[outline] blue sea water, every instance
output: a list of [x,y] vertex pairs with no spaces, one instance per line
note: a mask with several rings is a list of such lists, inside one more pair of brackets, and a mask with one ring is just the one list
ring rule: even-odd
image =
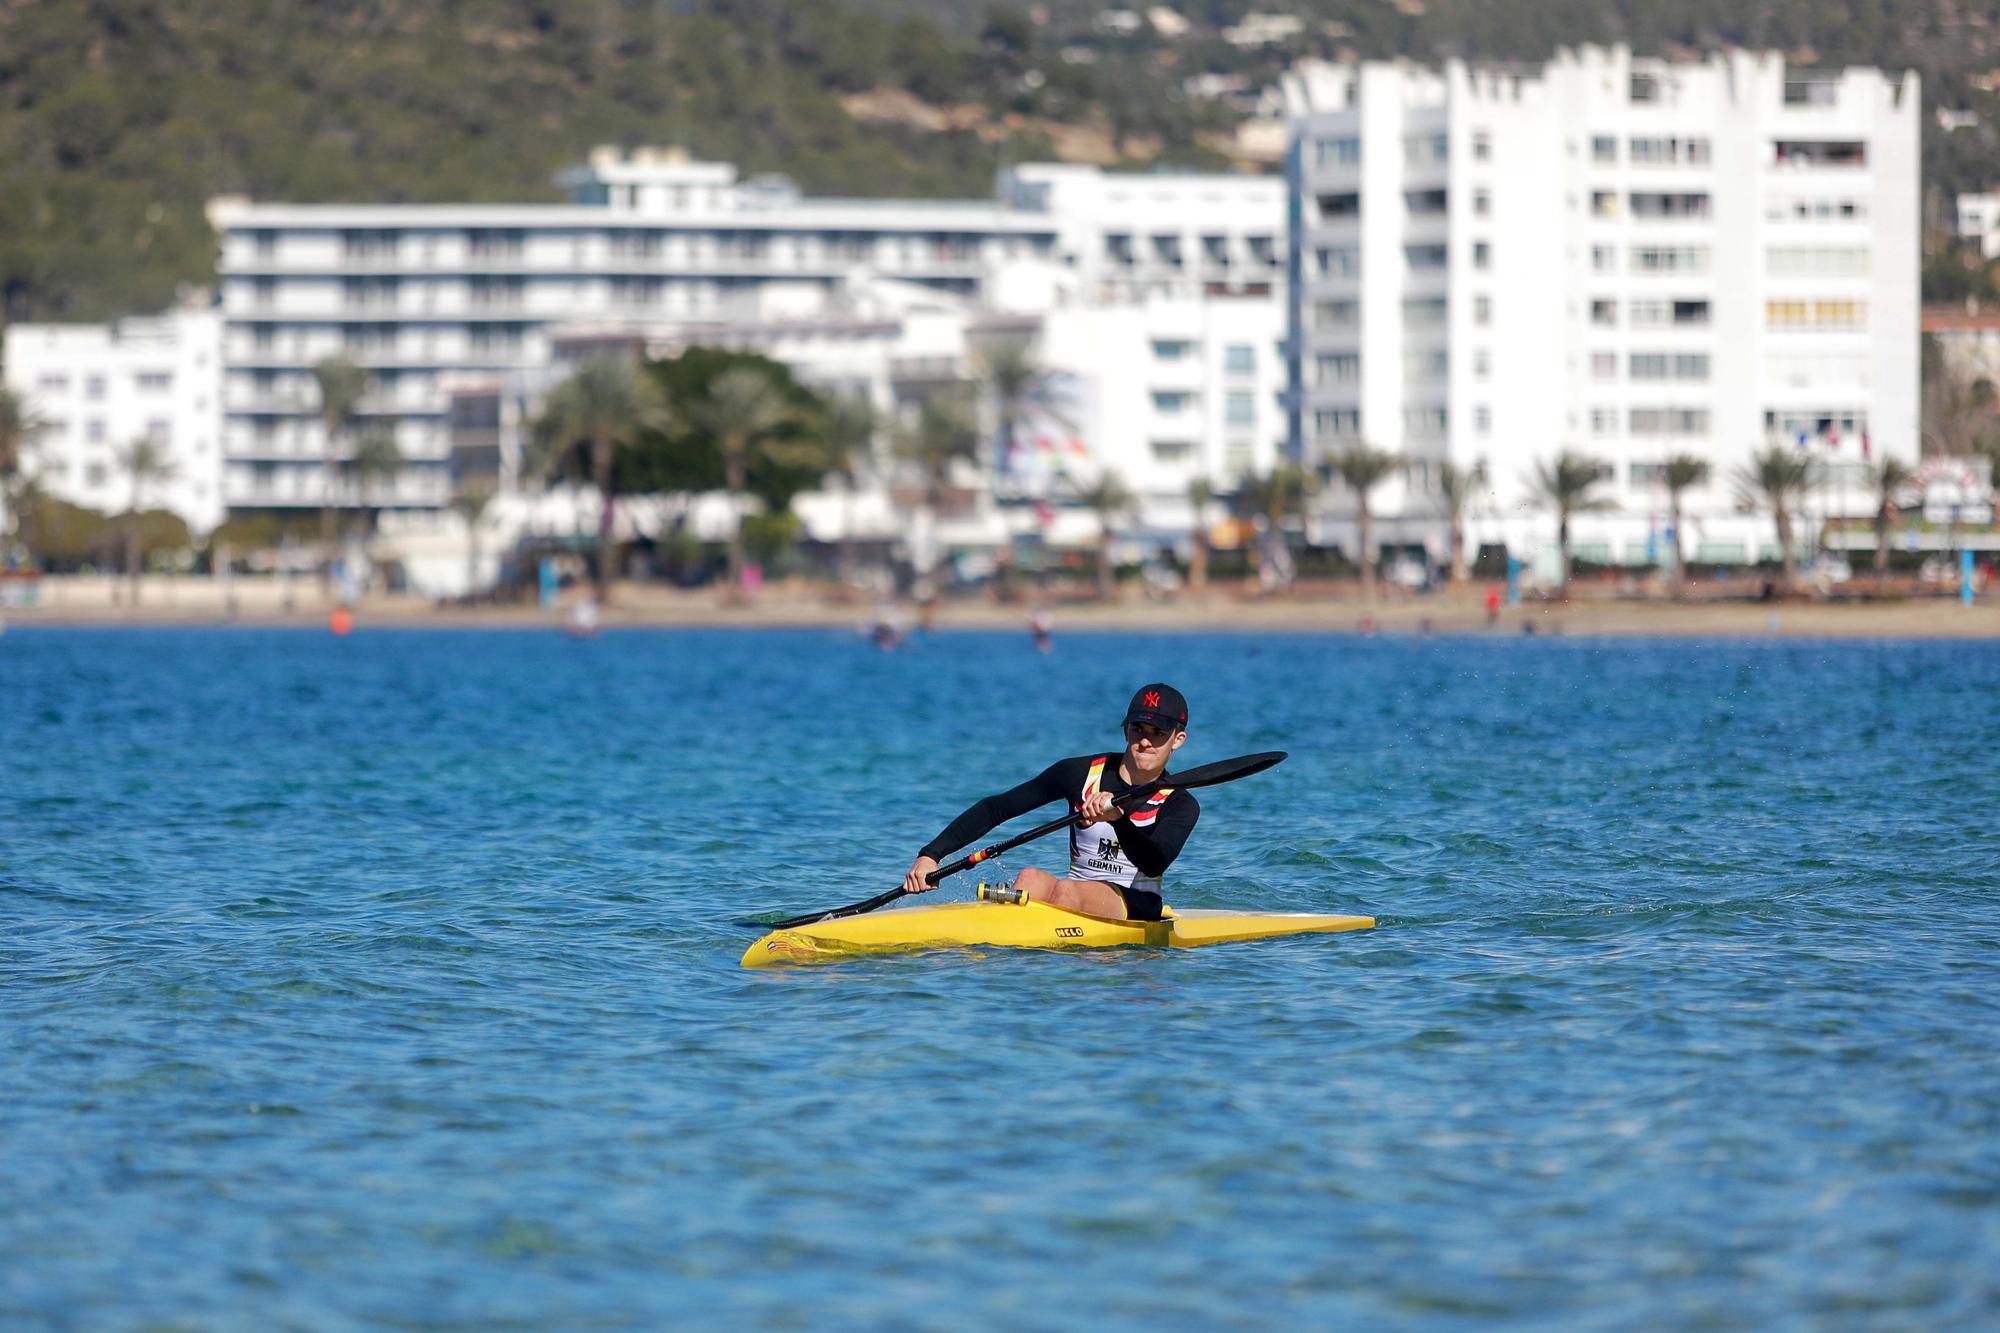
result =
[[[0,1324],[10,1328],[938,1327],[1293,1326],[1313,1322],[1955,1326],[2000,1319],[2000,852],[1993,803],[2000,651],[1988,645],[1064,635],[1044,658],[1020,635],[944,634],[892,655],[824,632],[497,633],[14,630],[0,639]],[[1377,930],[1183,951],[947,952],[788,970],[741,970],[744,913],[838,905],[894,884],[919,845],[973,798],[1115,739],[1126,694],[1155,676],[1182,686],[1195,713],[1185,764],[1284,747],[1284,766],[1212,792],[1168,893],[1178,905],[1371,912]],[[1042,843],[1008,862],[1053,864]]]

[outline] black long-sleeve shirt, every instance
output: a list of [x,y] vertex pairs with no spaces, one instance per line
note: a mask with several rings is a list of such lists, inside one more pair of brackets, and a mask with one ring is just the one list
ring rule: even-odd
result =
[[[921,854],[941,862],[999,825],[1052,801],[1066,801],[1074,812],[1081,805],[1084,784],[1091,766],[1101,755],[1066,758],[1051,765],[1039,775],[1007,791],[985,797],[964,811],[922,849]],[[1129,812],[1112,823],[1120,849],[1141,874],[1154,878],[1161,876],[1179,854],[1200,815],[1198,801],[1186,790],[1175,789],[1160,806],[1141,806],[1139,825]],[[1115,798],[1133,789],[1119,774],[1119,756],[1107,756],[1099,788]],[[1077,858],[1079,829],[1070,831],[1072,862]]]

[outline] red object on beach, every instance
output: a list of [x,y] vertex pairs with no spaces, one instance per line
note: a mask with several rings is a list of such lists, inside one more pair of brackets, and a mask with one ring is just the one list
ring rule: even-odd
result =
[[338,606],[330,613],[328,625],[331,632],[336,636],[347,636],[353,628],[354,616],[350,609],[344,606]]

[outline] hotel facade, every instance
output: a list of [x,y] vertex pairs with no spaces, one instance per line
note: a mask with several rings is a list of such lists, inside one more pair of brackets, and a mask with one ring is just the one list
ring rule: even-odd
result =
[[[1554,524],[1530,497],[1531,470],[1567,447],[1599,460],[1607,511],[1573,520],[1575,553],[1608,564],[1652,564],[1664,535],[1666,459],[1690,453],[1711,463],[1711,481],[1689,494],[1682,548],[1692,560],[1734,563],[1774,554],[1770,525],[1739,506],[1731,472],[1771,442],[1811,450],[1826,463],[1811,509],[1823,516],[1872,508],[1866,469],[1882,456],[1918,457],[1919,89],[1914,75],[1795,68],[1775,54],[1728,52],[1695,64],[1636,59],[1623,49],[1581,48],[1529,69],[1308,64],[1285,80],[1290,115],[1290,443],[1297,457],[1317,463],[1361,442],[1408,459],[1407,477],[1382,490],[1386,540],[1444,556],[1438,466],[1485,464],[1492,489],[1473,506],[1468,543],[1531,551],[1551,545]],[[1325,501],[1324,532],[1351,546],[1353,499],[1334,489]]]

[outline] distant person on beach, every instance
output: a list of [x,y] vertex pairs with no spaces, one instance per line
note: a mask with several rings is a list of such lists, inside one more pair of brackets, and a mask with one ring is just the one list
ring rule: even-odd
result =
[[1497,626],[1502,599],[1499,588],[1490,586],[1486,592],[1484,600],[1487,622],[1489,628]]
[[1070,865],[1064,879],[1032,867],[1021,869],[1014,883],[1034,901],[1106,919],[1160,920],[1162,916],[1161,877],[1179,854],[1199,817],[1199,805],[1189,792],[1164,787],[1133,808],[1113,810],[1122,795],[1160,778],[1173,752],[1185,742],[1188,710],[1184,696],[1169,684],[1144,685],[1130,700],[1123,724],[1124,751],[1059,760],[1036,777],[1008,791],[981,799],[956,818],[920,852],[903,881],[905,893],[923,893],[935,887],[926,877],[945,858],[1006,821],[1053,801],[1067,801],[1071,810],[1088,818],[1070,830]]
[[1029,628],[1034,646],[1037,652],[1046,654],[1052,650],[1052,616],[1045,606],[1037,605],[1029,616]]

